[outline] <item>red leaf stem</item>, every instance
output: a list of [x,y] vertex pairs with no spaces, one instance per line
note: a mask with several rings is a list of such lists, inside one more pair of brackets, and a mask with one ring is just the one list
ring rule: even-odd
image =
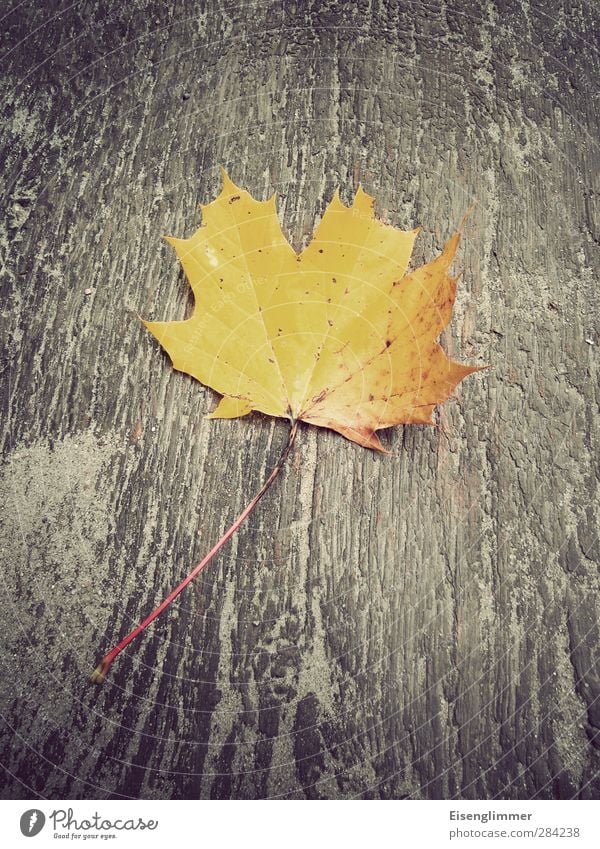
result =
[[298,426],[298,422],[293,420],[286,445],[278,461],[260,490],[208,553],[161,603],[139,624],[113,648],[105,655],[92,674],[91,681],[96,684],[102,684],[111,665],[118,655],[158,617],[197,575],[201,572],[214,556],[233,535],[256,506],[280,472],[291,450],[295,440]]

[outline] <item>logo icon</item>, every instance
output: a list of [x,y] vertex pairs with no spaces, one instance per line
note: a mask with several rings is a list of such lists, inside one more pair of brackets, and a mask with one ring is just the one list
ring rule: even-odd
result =
[[30,809],[23,813],[20,820],[20,828],[23,835],[29,837],[35,836],[41,832],[45,824],[45,815],[40,809]]

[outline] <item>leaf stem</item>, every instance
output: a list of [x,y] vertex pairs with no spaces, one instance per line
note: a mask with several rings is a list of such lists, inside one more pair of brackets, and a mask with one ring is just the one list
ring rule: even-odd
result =
[[91,679],[92,683],[99,684],[103,683],[111,665],[118,655],[158,617],[184,589],[204,568],[214,556],[233,535],[248,516],[254,509],[280,472],[293,446],[296,437],[298,426],[298,420],[291,419],[291,427],[286,445],[276,465],[259,491],[233,523],[205,556],[163,601],[139,624],[113,648],[105,655],[92,674]]

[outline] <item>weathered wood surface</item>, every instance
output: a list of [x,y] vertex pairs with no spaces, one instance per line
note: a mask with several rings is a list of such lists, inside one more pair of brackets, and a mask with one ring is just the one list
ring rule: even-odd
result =
[[[3,233],[3,566],[1,679],[3,797],[597,798],[600,707],[598,699],[598,336],[597,105],[597,10],[585,2],[401,2],[113,3],[24,1],[3,18],[3,190],[8,212]],[[380,213],[399,226],[423,225],[415,259],[430,258],[474,201],[458,263],[463,270],[456,315],[444,343],[461,360],[493,367],[468,379],[440,413],[440,429],[406,427],[385,435],[392,456],[376,456],[331,433],[304,426],[290,465],[245,528],[197,583],[96,689],[86,679],[102,653],[176,583],[256,491],[286,441],[286,424],[256,416],[233,422],[206,421],[217,396],[172,368],[135,317],[180,318],[190,306],[188,287],[162,234],[188,235],[199,222],[197,206],[218,192],[220,163],[257,197],[279,191],[281,217],[296,246],[305,242],[336,184],[347,201],[360,180],[377,198]]]

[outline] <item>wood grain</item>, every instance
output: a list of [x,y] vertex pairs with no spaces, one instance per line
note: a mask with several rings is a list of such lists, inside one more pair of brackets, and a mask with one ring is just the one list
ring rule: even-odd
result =
[[[597,10],[583,1],[313,2],[25,2],[3,19],[2,152],[6,216],[0,236],[2,272],[3,617],[0,693],[3,798],[597,798],[600,715],[598,658],[598,198]],[[414,261],[432,257],[472,204],[458,263],[463,272],[455,317],[443,343],[459,360],[493,367],[466,380],[439,413],[439,428],[400,427],[384,435],[392,456],[376,456],[331,433],[304,426],[286,471],[239,535],[98,690],[86,680],[102,654],[178,582],[257,491],[287,439],[285,423],[256,416],[233,422],[204,420],[215,394],[175,371],[136,318],[181,318],[191,306],[188,287],[162,234],[189,235],[199,222],[198,206],[219,190],[219,164],[259,198],[277,189],[282,222],[295,246],[305,243],[337,184],[348,201],[359,182],[377,197],[379,214],[399,227],[423,226]]]

